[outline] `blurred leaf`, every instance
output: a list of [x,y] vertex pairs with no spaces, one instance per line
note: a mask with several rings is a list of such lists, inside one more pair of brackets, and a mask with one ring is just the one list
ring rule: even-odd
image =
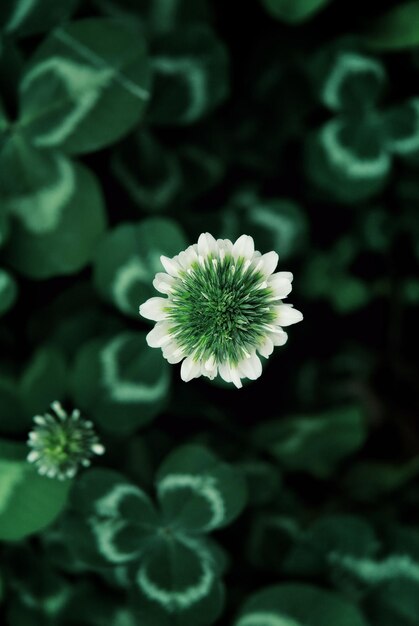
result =
[[289,471],[305,471],[323,479],[331,475],[342,460],[359,449],[365,441],[367,434],[365,418],[360,408],[354,405],[338,408],[314,415],[289,417],[281,420],[263,423],[255,429],[254,436],[257,444],[271,453]]
[[309,72],[315,89],[324,105],[332,111],[341,111],[347,113],[357,111],[367,113],[370,108],[378,102],[387,81],[386,69],[381,61],[365,53],[359,46],[359,42],[352,38],[344,38],[336,41],[315,55],[309,66]]
[[357,608],[347,600],[335,593],[308,585],[298,584],[284,584],[266,588],[252,595],[245,603],[238,617],[234,622],[234,626],[266,626],[270,625],[287,626],[323,626],[327,624],[335,624],[341,626],[367,626],[367,623]]
[[368,122],[364,123],[358,119],[346,119],[342,117],[331,120],[310,136],[306,144],[305,159],[305,165],[306,173],[315,185],[342,203],[353,203],[376,194],[385,186],[391,167],[391,157],[388,153],[381,135],[377,131],[376,124]]
[[[283,571],[292,576],[320,576],[326,574],[333,577],[333,569],[340,559],[349,557],[359,559],[373,557],[377,552],[379,545],[372,527],[365,521],[358,517],[347,515],[332,515],[319,518],[303,533],[299,535],[292,548],[286,556],[283,562]],[[339,578],[335,578],[335,582],[339,582]]]
[[384,116],[384,131],[386,135],[387,146],[395,153],[401,156],[408,157],[417,156],[419,149],[419,98],[411,98],[402,104],[389,109]]
[[181,125],[192,124],[215,108],[226,98],[229,89],[228,74],[228,60],[226,50],[222,43],[206,25],[196,24],[170,33],[158,39],[154,45],[152,58],[153,78],[153,95],[148,114],[150,121],[154,124],[177,124]]
[[246,500],[246,486],[242,475],[238,470],[220,461],[211,453],[202,447],[190,445],[179,448],[167,458],[158,471],[156,482],[158,497],[167,523],[183,528],[185,532],[207,532],[229,524],[244,508]]
[[262,2],[269,13],[274,17],[290,24],[295,24],[310,19],[317,12],[326,6],[331,0],[262,0]]
[[387,495],[396,490],[401,488],[407,483],[415,478],[419,473],[419,457],[415,457],[408,462],[393,464],[389,463],[371,462],[359,463],[351,467],[345,477],[344,483],[346,488],[350,494],[351,498],[362,501],[370,502]]
[[394,580],[385,583],[368,597],[367,611],[373,626],[408,626],[417,626],[419,615],[419,583],[411,580]]
[[148,349],[145,339],[145,333],[124,332],[109,339],[94,340],[86,344],[80,351],[77,356],[72,376],[72,385],[75,404],[92,416],[103,428],[112,433],[123,435],[127,435],[148,423],[161,412],[167,401],[170,383],[169,366],[156,351]]
[[365,42],[374,49],[381,50],[395,50],[413,47],[419,45],[419,2],[415,1],[401,2],[379,17],[374,19],[364,35]]
[[93,151],[114,142],[128,132],[140,120],[149,97],[149,69],[143,37],[136,25],[114,20],[91,18],[67,24],[54,30],[37,51],[26,70],[21,82],[21,105],[19,126],[35,146],[43,148],[59,147],[71,154]]
[[142,131],[130,136],[115,154],[112,163],[114,173],[133,201],[141,210],[156,212],[162,211],[171,206],[179,194],[183,181],[178,159],[175,154],[162,146],[152,135]]
[[244,232],[250,232],[255,239],[259,250],[276,250],[282,259],[286,259],[300,253],[307,244],[308,234],[308,220],[303,210],[295,203],[286,199],[275,199],[261,198],[255,192],[246,190],[234,196],[231,203],[233,209],[224,210],[223,217],[224,226],[223,235],[232,239],[239,237]]
[[242,462],[238,465],[239,469],[244,473],[246,479],[249,504],[256,506],[261,506],[275,501],[278,496],[282,483],[282,476],[278,469],[275,465],[257,459]]
[[17,297],[18,289],[17,285],[13,277],[5,270],[0,268],[0,315],[6,312],[13,306],[15,302]]
[[22,407],[22,411],[31,418],[38,413],[43,413],[48,405],[53,401],[58,400],[62,400],[66,392],[67,380],[67,370],[65,361],[61,353],[55,349],[46,346],[41,348],[33,355],[22,376],[19,390]]
[[9,212],[14,217],[13,231],[6,247],[6,256],[11,265],[27,276],[37,279],[77,272],[90,261],[96,244],[105,227],[105,215],[102,196],[97,180],[85,167],[71,162],[66,157],[54,152],[39,151],[33,148],[17,134],[4,148],[0,155],[0,193]]
[[149,298],[156,295],[152,282],[157,272],[164,271],[160,261],[160,255],[172,257],[177,254],[186,247],[186,239],[182,230],[174,220],[163,218],[150,218],[136,225],[126,223],[108,233],[97,250],[94,266],[94,283],[100,294],[108,301],[112,303],[122,312],[139,319],[138,306]]
[[18,541],[29,535],[38,532],[53,522],[61,512],[65,506],[71,481],[62,482],[39,476],[34,469],[26,460],[27,451],[26,446],[5,441],[0,441],[0,539],[6,541]]
[[57,2],[53,0],[2,0],[2,4],[0,12],[0,22],[5,24],[4,28],[5,32],[21,35],[30,35],[41,32],[46,32],[54,25],[69,18],[76,8],[80,0],[61,0]]

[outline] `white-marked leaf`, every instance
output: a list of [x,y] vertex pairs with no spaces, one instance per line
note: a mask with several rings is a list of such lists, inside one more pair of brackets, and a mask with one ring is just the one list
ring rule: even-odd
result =
[[208,0],[176,0],[96,0],[95,4],[100,6],[102,12],[111,16],[118,15],[125,15],[129,14],[136,16],[140,15],[142,21],[146,24],[151,36],[152,36],[172,31],[179,26],[183,26],[188,23],[205,22],[210,19],[211,12],[208,4]]
[[364,443],[367,433],[365,418],[360,408],[355,405],[337,408],[317,415],[291,417],[262,424],[255,429],[254,436],[259,445],[270,451],[284,466],[288,471],[305,471],[324,479],[333,472],[339,462],[359,449]]
[[157,124],[192,124],[212,110],[224,100],[228,93],[228,60],[224,46],[207,26],[200,24],[182,28],[162,37],[155,42],[152,59],[153,79],[153,96],[148,114],[151,121]]
[[409,100],[405,103],[388,111],[384,116],[385,133],[387,144],[390,150],[401,156],[417,155],[419,151],[419,98],[414,98]]
[[386,74],[383,64],[378,60],[357,50],[355,46],[351,46],[349,42],[339,41],[333,46],[315,57],[311,70],[315,85],[325,106],[334,111],[341,110],[361,112],[368,104],[377,101],[386,82]]
[[261,0],[269,14],[282,21],[292,24],[302,22],[311,18],[317,12],[326,6],[332,0]]
[[97,180],[84,166],[73,163],[64,156],[54,152],[34,150],[26,141],[17,136],[4,147],[0,157],[0,193],[7,208],[13,218],[13,228],[5,249],[6,255],[10,264],[25,275],[38,279],[77,272],[89,262],[99,238],[104,230],[106,221],[103,199]]
[[357,118],[350,119],[342,116],[331,120],[310,136],[306,146],[305,167],[307,175],[319,189],[342,202],[355,202],[373,195],[383,188],[390,172],[392,160],[383,136],[379,127]]
[[208,532],[226,525],[240,514],[245,505],[247,498],[245,480],[239,470],[223,462],[205,448],[193,445],[187,445],[176,450],[165,460],[158,472],[156,482],[158,496],[164,514],[169,523],[173,523],[187,531],[202,532]]
[[139,559],[155,533],[158,522],[157,514],[148,496],[139,488],[131,483],[122,475],[110,470],[96,469],[84,474],[72,491],[72,503],[79,525],[79,536],[75,546],[77,556],[87,562],[95,562],[95,557],[116,565],[124,565]]
[[50,30],[52,26],[69,18],[76,9],[79,0],[44,0],[2,0],[0,15],[0,22],[4,24],[4,29],[7,33],[11,33],[21,35],[29,35]]
[[55,29],[38,50],[24,73],[20,86],[21,104],[19,125],[37,147],[59,147],[69,153],[82,153],[98,149],[115,141],[125,134],[140,120],[149,97],[149,68],[143,35],[133,22],[129,25],[122,21],[96,18],[73,22]]
[[17,285],[14,279],[9,272],[3,269],[0,269],[0,315],[7,312],[14,304],[16,300],[18,291]]
[[233,198],[231,210],[225,211],[223,215],[225,225],[223,235],[233,240],[239,237],[242,232],[251,232],[260,249],[280,251],[281,260],[292,257],[302,250],[306,244],[308,236],[308,223],[306,215],[300,206],[287,199],[266,199],[251,191],[244,191]]
[[159,624],[159,626],[202,626],[213,623],[220,614],[223,604],[223,588],[219,578],[218,565],[204,542],[195,538],[173,534],[169,531],[156,542],[141,563],[135,576],[135,582],[139,596],[137,600],[139,609],[138,616],[144,624]]
[[177,254],[186,247],[186,239],[182,230],[173,220],[165,218],[151,218],[142,221],[139,225],[127,224],[119,226],[105,237],[98,249],[94,265],[94,282],[100,294],[109,302],[113,303],[121,312],[138,318],[139,305],[156,294],[152,284],[155,274],[163,270],[160,260],[161,255],[171,257]]
[[292,576],[320,576],[327,575],[334,580],[336,585],[340,587],[339,573],[341,569],[339,565],[346,558],[367,559],[375,555],[378,549],[379,545],[373,529],[364,519],[350,515],[330,515],[318,519],[304,532],[299,533],[293,546],[284,559],[281,570]]
[[147,348],[144,332],[128,332],[114,336],[107,340],[95,340],[85,345],[78,354],[73,373],[73,392],[76,405],[85,410],[91,415],[108,431],[127,435],[148,423],[162,410],[166,403],[170,384],[169,366],[156,351]]
[[179,195],[183,180],[178,158],[174,153],[157,142],[151,134],[142,131],[134,134],[125,141],[114,155],[112,162],[112,167],[115,175],[139,209],[153,213],[164,211],[173,204]]
[[266,588],[252,595],[245,603],[234,623],[234,626],[323,626],[327,625],[352,626],[369,626],[356,606],[338,594],[305,584],[283,584]]
[[71,481],[58,481],[43,477],[37,474],[33,466],[26,461],[26,457],[28,450],[25,444],[16,444],[6,441],[0,441],[0,539],[7,541],[16,541],[41,530],[53,522],[65,506]]

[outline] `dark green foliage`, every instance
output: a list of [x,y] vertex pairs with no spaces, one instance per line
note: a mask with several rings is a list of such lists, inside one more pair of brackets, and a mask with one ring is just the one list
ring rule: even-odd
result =
[[[418,337],[419,275],[419,3],[415,0],[255,0],[241,3],[208,0],[0,0],[0,624],[12,626],[419,626],[419,396]],[[171,365],[145,341],[152,324],[138,314],[139,305],[157,294],[152,280],[163,268],[159,256],[172,257],[196,242],[203,231],[233,241],[243,234],[252,235],[257,251],[279,253],[278,271],[294,272],[292,302],[305,318],[264,364],[262,377],[239,390],[218,379],[181,382],[178,365]],[[61,402],[69,416],[77,408],[106,450],[69,480],[42,477],[26,459],[34,415],[44,415],[53,401]],[[206,349],[221,337],[201,332],[214,313],[199,290],[183,304],[193,310],[195,327],[186,329],[185,341]],[[254,319],[261,315],[258,306],[269,289],[258,290],[250,304],[245,293],[215,284],[213,268],[199,265],[197,272],[208,272],[219,302],[250,307]],[[240,332],[243,346],[258,340],[226,318],[223,350]]]

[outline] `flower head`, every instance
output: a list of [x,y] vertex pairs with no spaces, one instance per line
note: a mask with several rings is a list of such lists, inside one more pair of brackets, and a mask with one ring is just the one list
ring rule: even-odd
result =
[[105,450],[94,431],[92,422],[80,418],[80,413],[76,408],[69,416],[59,402],[52,402],[51,407],[52,411],[42,416],[38,415],[34,417],[35,426],[29,434],[28,444],[32,449],[27,456],[27,460],[36,466],[39,474],[52,478],[57,478],[61,480],[74,477],[80,466],[86,467],[90,465],[90,459],[94,454],[99,455],[103,454]]
[[289,272],[273,273],[277,265],[278,255],[274,251],[263,255],[255,250],[252,237],[243,234],[234,244],[228,239],[216,239],[208,233],[200,234],[198,242],[171,259],[161,255],[161,262],[166,272],[157,274],[153,282],[154,287],[168,297],[153,297],[140,306],[140,315],[157,322],[154,328],[147,336],[149,346],[162,349],[163,355],[171,364],[182,361],[181,376],[185,382],[202,375],[212,379],[218,374],[226,381],[242,387],[241,378],[257,379],[261,375],[262,367],[258,354],[268,358],[275,346],[284,345],[288,338],[282,327],[302,320],[302,314],[289,304],[283,304],[282,300],[291,292],[293,275]]

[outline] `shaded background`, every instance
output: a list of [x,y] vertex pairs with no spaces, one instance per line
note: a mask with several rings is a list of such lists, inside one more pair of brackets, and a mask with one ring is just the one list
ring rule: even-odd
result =
[[[6,624],[109,624],[129,626],[140,616],[144,624],[236,624],[235,617],[255,591],[273,585],[301,583],[339,595],[347,604],[334,614],[330,597],[307,600],[299,587],[284,594],[308,605],[307,615],[285,605],[278,587],[256,602],[257,610],[318,626],[325,623],[418,626],[419,549],[417,476],[419,465],[417,330],[419,229],[419,3],[387,1],[379,5],[341,0],[254,0],[242,4],[188,0],[7,1],[0,7],[0,378],[0,596]],[[74,510],[68,487],[36,476],[24,461],[26,440],[34,414],[45,412],[53,399],[78,408],[93,421],[108,451],[99,464],[120,472],[151,494],[161,460],[183,443],[197,442],[240,469],[248,484],[248,503],[235,523],[215,535],[225,560],[225,598],[213,612],[200,609],[198,615],[145,613],[140,600],[128,599],[132,586],[83,563],[83,548],[70,557],[62,548],[83,539],[83,530],[66,526]],[[233,239],[244,233],[252,235],[259,251],[277,250],[281,269],[294,272],[293,304],[305,314],[304,323],[290,329],[290,340],[268,360],[262,378],[238,391],[219,381],[181,382],[177,366],[171,367],[144,342],[150,326],[138,317],[138,305],[154,294],[151,284],[162,254],[173,256],[206,232]],[[100,609],[104,594],[110,602]]]

